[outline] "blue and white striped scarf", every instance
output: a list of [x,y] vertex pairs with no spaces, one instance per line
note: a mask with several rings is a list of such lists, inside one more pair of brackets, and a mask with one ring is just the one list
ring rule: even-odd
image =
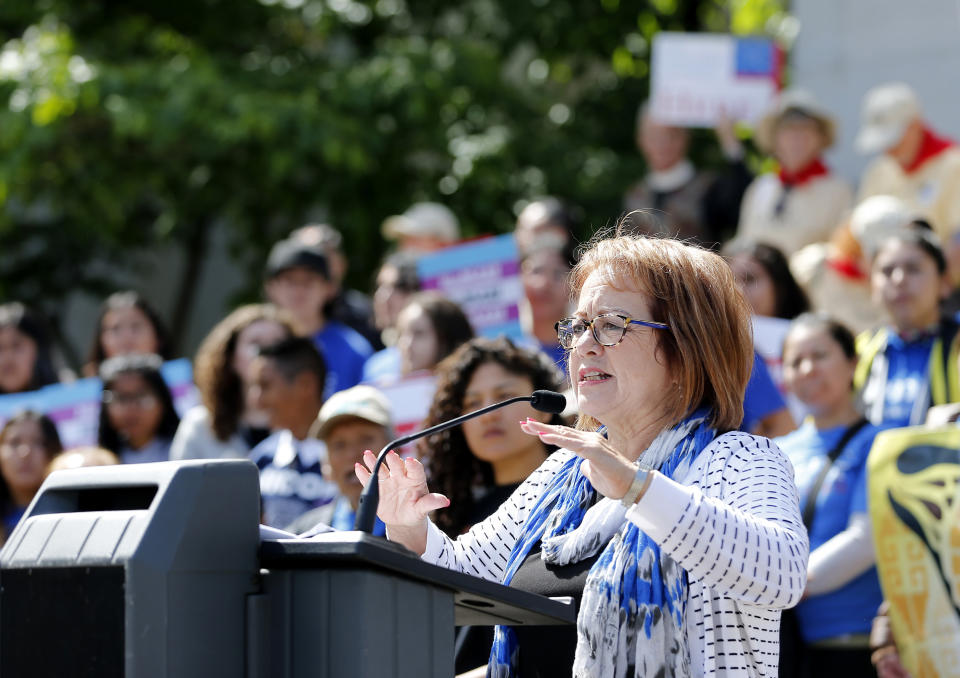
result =
[[[533,546],[542,540],[541,555],[546,562],[558,566],[581,561],[603,550],[587,576],[577,621],[578,638],[573,670],[573,678],[618,678],[624,676],[649,676],[682,677],[691,674],[683,626],[687,588],[686,572],[660,550],[659,545],[623,516],[626,510],[617,500],[603,499],[591,507],[594,489],[581,471],[582,459],[573,455],[560,469],[530,513],[508,562],[503,581],[507,586]],[[639,465],[655,469],[670,478],[682,478],[701,451],[714,439],[716,432],[707,422],[707,412],[700,410],[656,438],[638,460]],[[519,648],[515,632],[510,627],[496,626],[487,673],[488,678],[514,678],[517,674]]]

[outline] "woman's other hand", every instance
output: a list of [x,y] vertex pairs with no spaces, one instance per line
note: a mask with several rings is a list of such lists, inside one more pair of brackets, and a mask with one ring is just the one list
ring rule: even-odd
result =
[[[424,468],[420,462],[412,458],[404,460],[391,450],[387,455],[379,472],[379,492],[378,515],[387,527],[388,537],[421,555],[426,550],[427,517],[430,512],[448,506],[450,502],[444,495],[430,492],[426,482]],[[355,474],[366,489],[378,457],[368,449],[363,456],[363,464],[355,464]]]
[[521,428],[525,433],[538,436],[545,443],[572,451],[585,460],[582,466],[582,471],[596,490],[606,497],[619,500],[627,493],[637,472],[637,466],[618,451],[599,433],[578,430],[570,427],[545,424],[532,419],[521,422]]

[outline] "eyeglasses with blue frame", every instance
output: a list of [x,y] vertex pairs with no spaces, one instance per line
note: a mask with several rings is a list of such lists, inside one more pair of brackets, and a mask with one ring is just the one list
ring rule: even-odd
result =
[[653,321],[637,320],[627,316],[615,313],[603,313],[588,321],[572,317],[563,319],[555,324],[559,344],[565,349],[570,350],[589,327],[595,340],[600,344],[606,347],[611,347],[621,343],[630,325],[638,325],[655,329],[666,330],[670,328],[668,324]]

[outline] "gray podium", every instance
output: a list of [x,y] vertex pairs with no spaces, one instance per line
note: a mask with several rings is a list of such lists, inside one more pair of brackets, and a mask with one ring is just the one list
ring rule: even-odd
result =
[[355,532],[329,533],[311,540],[259,541],[259,490],[257,468],[248,461],[191,461],[62,471],[50,476],[0,553],[0,678],[71,676],[146,678],[228,677],[233,678],[450,678],[453,674],[453,624],[565,624],[574,622],[573,606],[426,564],[408,551],[382,539]]

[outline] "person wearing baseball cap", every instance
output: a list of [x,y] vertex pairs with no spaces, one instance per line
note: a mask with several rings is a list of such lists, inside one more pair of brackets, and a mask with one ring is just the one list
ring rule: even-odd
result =
[[[311,430],[310,435],[321,440],[326,445],[326,460],[323,466],[323,475],[336,483],[339,493],[331,503],[303,514],[287,527],[287,531],[306,536],[324,531],[326,526],[339,530],[352,530],[361,492],[363,488],[354,471],[354,465],[361,462],[365,450],[379,451],[393,438],[393,425],[389,402],[381,392],[369,385],[360,385],[334,394],[324,403]],[[383,523],[377,519],[374,533],[381,536],[386,532]]]
[[450,245],[460,239],[460,230],[458,220],[451,210],[442,204],[431,202],[420,202],[414,204],[402,214],[389,217],[383,222],[382,233],[386,239],[396,241],[398,251],[412,252],[418,254],[427,253]]
[[866,169],[861,181],[859,201],[874,195],[891,195],[902,199],[929,221],[943,242],[955,282],[960,271],[960,238],[960,148],[953,141],[935,133],[924,120],[918,97],[907,84],[895,82],[881,85],[869,90],[863,99],[860,130],[855,143],[857,150],[864,154],[881,153]]
[[320,246],[308,244],[296,238],[289,238],[276,243],[269,254],[265,269],[265,292],[269,301],[291,315],[297,335],[310,337],[322,354],[328,366],[327,380],[324,393],[327,398],[337,391],[356,385],[362,380],[364,362],[375,352],[369,342],[357,331],[327,315],[325,310],[337,291],[328,256]]
[[852,204],[852,191],[845,181],[832,173],[823,160],[823,153],[835,142],[836,126],[833,118],[810,93],[802,90],[789,90],[782,93],[775,105],[758,123],[754,137],[760,149],[772,155],[779,165],[778,171],[763,174],[756,178],[744,194],[737,237],[775,246],[788,257],[809,244],[827,241]]

